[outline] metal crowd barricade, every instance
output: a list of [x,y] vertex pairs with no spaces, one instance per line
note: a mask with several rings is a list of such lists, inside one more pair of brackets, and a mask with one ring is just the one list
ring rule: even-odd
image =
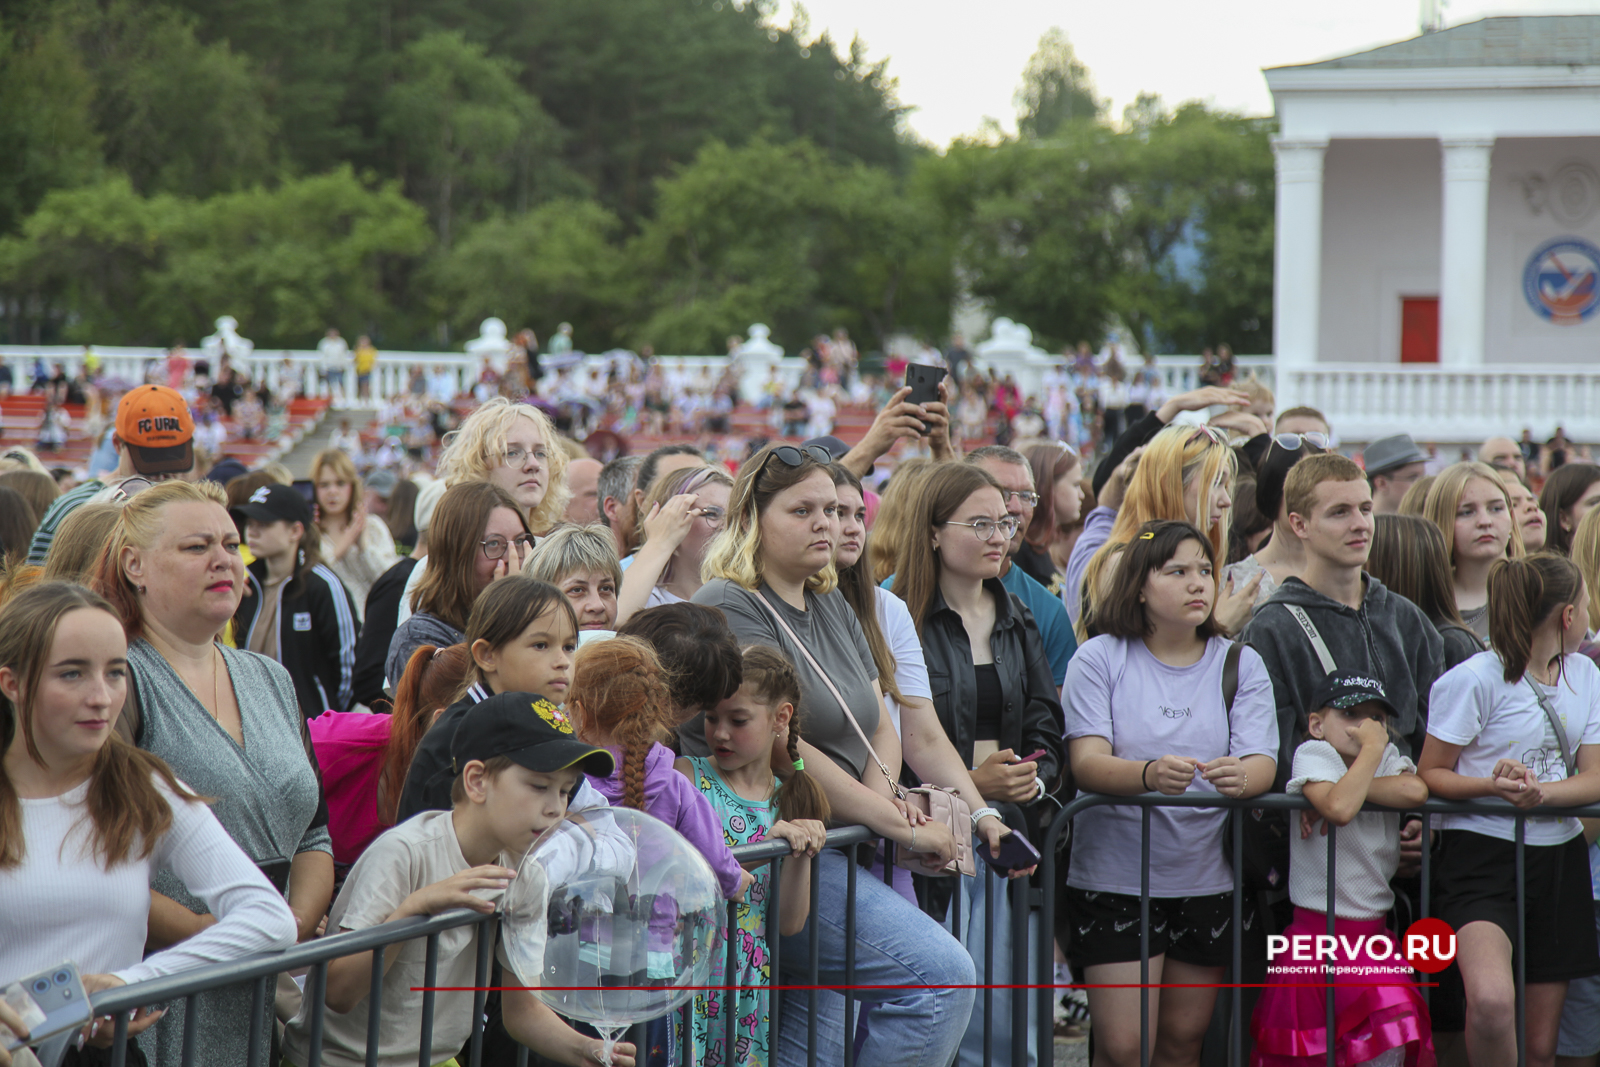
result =
[[[1177,796],[1146,794],[1131,797],[1083,793],[1062,808],[1040,846],[1043,915],[1053,917],[1057,903],[1056,846],[1075,814],[1094,806],[1138,806],[1141,810],[1141,1065],[1150,1064],[1149,996],[1150,812],[1155,807],[1227,808],[1232,825],[1233,910],[1231,974],[1238,983],[1243,973],[1242,886],[1244,823],[1248,809],[1278,809],[1290,812],[1291,833],[1297,832],[1298,812],[1312,807],[1304,797],[1269,793],[1242,801],[1211,794],[1188,793]],[[1515,962],[1517,1067],[1526,1066],[1525,967],[1525,834],[1527,818],[1552,815],[1600,817],[1600,804],[1575,808],[1539,807],[1522,810],[1498,799],[1455,801],[1432,799],[1419,806],[1396,810],[1369,803],[1361,810],[1416,813],[1428,816],[1444,814],[1478,814],[1509,815],[1515,819],[1516,935],[1513,944]],[[1037,1023],[1040,1053],[1051,1045],[1053,1003],[1057,993],[1050,983],[1053,971],[1052,927],[1042,922],[1034,958],[1039,1017]],[[1246,1046],[1239,991],[1235,988],[1231,1001],[1227,1058],[1230,1067],[1240,1067]],[[1325,841],[1328,852],[1327,898],[1324,906],[1329,936],[1335,932],[1336,859],[1337,827],[1329,824]],[[1420,853],[1420,919],[1430,915],[1433,857],[1426,841]],[[1330,981],[1326,992],[1327,1034],[1334,1033],[1334,985]],[[1023,1067],[1026,1049],[1012,1048],[1012,1067]],[[1335,1067],[1335,1041],[1327,1041],[1327,1067]]]
[[[1056,847],[1075,814],[1094,806],[1121,805],[1141,808],[1141,985],[1141,1064],[1150,1063],[1149,995],[1150,811],[1157,807],[1223,808],[1233,823],[1233,877],[1232,974],[1236,983],[1243,975],[1243,821],[1249,808],[1269,808],[1297,812],[1310,806],[1301,796],[1266,795],[1240,801],[1209,794],[1118,796],[1083,794],[1062,808],[1042,842],[1037,889],[1024,880],[1005,883],[980,863],[980,876],[987,878],[983,959],[976,960],[985,1063],[1027,1067],[1029,1026],[1034,1026],[1039,1058],[1048,1065],[1053,1049],[1054,1006],[1063,989],[1055,983],[1053,941],[1058,888]],[[182,1064],[194,1063],[195,996],[212,990],[253,982],[248,1067],[277,1067],[261,1064],[262,1026],[268,1025],[276,975],[309,968],[304,995],[309,1009],[308,1067],[320,1067],[327,965],[332,959],[426,937],[425,988],[436,984],[440,932],[474,923],[489,927],[500,919],[463,910],[324,937],[277,954],[210,966],[103,992],[92,998],[96,1014],[117,1017],[111,1067],[124,1067],[128,1013],[135,1007],[182,999],[187,1003]],[[1516,819],[1516,966],[1518,1066],[1525,1064],[1524,971],[1522,901],[1525,895],[1524,831],[1527,817],[1556,814],[1600,817],[1600,806],[1568,809],[1538,808],[1521,811],[1498,799],[1457,802],[1432,800],[1413,810],[1423,814],[1472,813],[1510,815]],[[853,1067],[858,1008],[855,949],[858,864],[848,863],[845,927],[845,1065]],[[466,1067],[481,1067],[484,1003],[491,973],[492,937],[477,938],[474,1015]],[[734,848],[741,862],[773,864],[767,907],[771,923],[781,912],[781,874],[788,843],[777,840]],[[818,953],[819,925],[811,922],[811,965],[800,986],[807,994],[807,1063],[817,1063]],[[998,892],[1010,893],[1011,963],[1008,974],[996,974],[995,943]],[[382,952],[374,954],[366,1063],[376,1064],[381,1011]],[[1241,999],[1236,990],[1229,1008],[1228,1064],[1241,1065],[1246,1047]],[[994,992],[998,988],[1011,988],[1010,1048],[995,1048]],[[435,993],[425,990],[420,1020],[419,1067],[430,1067]],[[828,847],[850,848],[876,839],[864,826],[830,831]],[[1328,933],[1333,934],[1337,828],[1331,826],[1325,839],[1329,850]],[[1431,849],[1421,852],[1421,918],[1429,914],[1432,879]],[[737,971],[735,903],[728,902],[728,985]],[[772,988],[768,1024],[775,1050],[784,1006],[782,990]],[[732,1049],[737,1025],[730,994],[724,998],[721,1022],[725,1046]],[[781,940],[774,932],[767,938],[774,987],[781,986]],[[961,937],[961,880],[956,878],[951,907],[953,936]],[[813,916],[819,903],[819,865],[813,864],[810,891]],[[886,849],[884,881],[893,879],[893,845]],[[693,1000],[677,1014],[688,1037]],[[684,1041],[681,1063],[693,1064],[692,1041]],[[1028,935],[1029,914],[1040,914],[1037,937]],[[1333,1028],[1333,987],[1327,993],[1329,1033]],[[635,1027],[631,1039],[644,1051],[642,1027]],[[519,1048],[518,1066],[527,1064],[528,1050]],[[1036,1017],[1029,1023],[1029,991]],[[1333,1064],[1336,1052],[1329,1042],[1328,1063]]]

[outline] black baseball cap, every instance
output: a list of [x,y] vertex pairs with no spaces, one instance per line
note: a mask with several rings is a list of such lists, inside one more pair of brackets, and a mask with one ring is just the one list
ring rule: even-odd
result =
[[302,493],[294,486],[272,483],[257,488],[247,500],[232,509],[234,514],[261,522],[274,522],[278,521],[299,522],[309,527],[313,522],[311,506]]
[[1327,676],[1315,690],[1310,707],[1314,710],[1331,707],[1343,710],[1368,702],[1376,702],[1383,706],[1388,714],[1395,715],[1395,708],[1388,698],[1381,681],[1368,675],[1352,671],[1339,671]]
[[530,770],[544,774],[573,767],[597,777],[610,777],[615,767],[611,752],[578,739],[565,715],[547,699],[524,691],[495,694],[468,710],[457,725],[451,744],[450,776],[459,775],[467,763],[502,756]]

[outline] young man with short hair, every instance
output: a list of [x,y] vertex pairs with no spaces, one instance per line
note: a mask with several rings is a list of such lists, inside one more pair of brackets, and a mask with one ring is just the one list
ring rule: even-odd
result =
[[[1419,753],[1426,726],[1429,690],[1444,668],[1442,639],[1421,610],[1364,572],[1374,528],[1372,494],[1362,470],[1348,458],[1332,453],[1308,457],[1290,471],[1283,491],[1290,529],[1306,553],[1303,574],[1286,580],[1246,626],[1241,637],[1263,657],[1273,683],[1279,718],[1280,744],[1276,790],[1281,792],[1288,780],[1296,739],[1304,736],[1316,688],[1332,671],[1359,670],[1381,681],[1396,711],[1392,723],[1400,752],[1413,758]],[[1310,636],[1314,629],[1322,648]]]
[[1320,433],[1325,437],[1331,437],[1331,428],[1326,416],[1317,409],[1307,406],[1290,407],[1278,415],[1274,427],[1274,433]]

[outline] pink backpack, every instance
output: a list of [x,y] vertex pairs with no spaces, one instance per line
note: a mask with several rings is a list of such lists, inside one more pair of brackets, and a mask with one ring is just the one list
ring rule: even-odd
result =
[[327,711],[306,723],[322,775],[335,863],[350,865],[387,826],[378,819],[377,793],[384,752],[390,736],[391,716],[387,714]]

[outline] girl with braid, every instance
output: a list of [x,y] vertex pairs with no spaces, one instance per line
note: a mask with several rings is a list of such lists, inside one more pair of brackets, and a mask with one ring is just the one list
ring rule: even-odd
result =
[[[784,654],[768,646],[752,645],[743,651],[743,682],[737,691],[705,715],[705,737],[711,756],[680,758],[674,765],[706,795],[722,821],[725,840],[731,846],[781,838],[790,844],[792,854],[782,868],[780,932],[791,937],[804,929],[809,909],[810,860],[824,846],[829,808],[823,789],[804,769],[796,710],[800,700],[800,684],[795,668]],[[693,1016],[694,1063],[765,1067],[771,1061],[768,991],[772,979],[766,935],[771,865],[761,864],[747,900],[736,908],[736,928],[729,933],[737,946],[739,972],[736,980],[724,982],[724,960],[715,959],[709,984],[741,987],[733,1004],[719,991],[697,996]],[[734,1016],[734,1048],[724,1049],[725,1019],[730,1010]]]
[[727,899],[741,899],[754,878],[740,867],[724,839],[720,821],[707,800],[673,768],[673,752],[660,742],[668,736],[673,705],[668,680],[652,647],[637,638],[619,637],[590,643],[577,652],[567,710],[578,738],[612,751],[616,768],[608,778],[591,777],[590,781],[611,804],[641,810],[673,827],[693,844],[709,862]]

